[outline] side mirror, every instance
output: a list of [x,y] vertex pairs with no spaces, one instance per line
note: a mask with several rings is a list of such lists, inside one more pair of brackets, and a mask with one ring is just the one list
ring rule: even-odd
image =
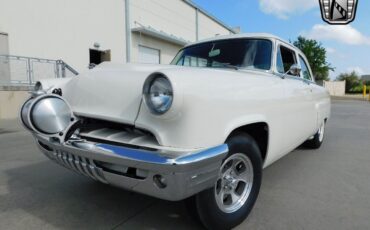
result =
[[293,64],[290,68],[288,72],[287,71],[287,75],[289,73],[295,76],[299,76],[300,73],[302,69],[300,65],[298,64]]

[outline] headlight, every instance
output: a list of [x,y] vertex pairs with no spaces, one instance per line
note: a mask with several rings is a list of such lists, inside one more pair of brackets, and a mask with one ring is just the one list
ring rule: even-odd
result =
[[157,74],[148,78],[144,85],[144,98],[145,102],[150,110],[153,114],[160,115],[166,113],[170,108],[172,104],[173,100],[173,90],[170,81],[165,76],[161,74]]
[[36,103],[31,110],[31,121],[34,127],[39,131],[43,133],[50,134],[55,134],[61,132],[66,129],[70,122],[71,117],[72,113],[68,105],[60,98],[51,96],[43,98]]

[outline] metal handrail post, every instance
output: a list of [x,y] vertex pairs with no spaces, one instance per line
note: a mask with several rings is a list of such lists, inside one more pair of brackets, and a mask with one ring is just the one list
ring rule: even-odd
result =
[[31,62],[30,58],[27,58],[27,72],[29,84],[31,85],[33,84],[32,79],[32,75]]
[[61,60],[57,60],[56,62],[57,68],[57,78],[61,78],[62,77],[61,74]]
[[65,65],[63,61],[62,66],[62,78],[65,78],[66,76]]

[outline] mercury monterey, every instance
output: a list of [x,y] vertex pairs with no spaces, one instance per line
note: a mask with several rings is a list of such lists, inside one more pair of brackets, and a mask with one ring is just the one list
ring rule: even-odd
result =
[[104,63],[85,73],[73,78],[44,80],[37,83],[31,97],[22,107],[20,117],[25,127],[32,132],[41,151],[50,159],[67,168],[97,181],[170,201],[185,200],[192,212],[207,229],[229,229],[241,223],[249,214],[257,198],[261,184],[262,170],[303,143],[306,147],[316,149],[323,143],[325,126],[330,114],[330,100],[327,90],[317,85],[305,55],[292,45],[274,36],[266,34],[240,34],[228,36],[221,36],[192,44],[181,49],[170,65],[118,64]]

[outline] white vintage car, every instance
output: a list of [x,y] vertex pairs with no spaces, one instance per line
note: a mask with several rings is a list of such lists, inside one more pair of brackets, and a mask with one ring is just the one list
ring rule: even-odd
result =
[[37,83],[30,99],[21,108],[21,119],[25,127],[32,132],[41,151],[50,159],[67,168],[98,181],[170,201],[186,200],[190,209],[208,229],[229,229],[241,223],[250,212],[257,198],[261,183],[263,169],[302,144],[311,148],[319,148],[324,139],[325,124],[330,115],[330,98],[327,91],[316,84],[304,54],[292,45],[274,36],[266,34],[241,34],[229,36],[221,36],[192,44],[180,50],[171,65],[149,65],[104,63],[89,71],[74,78],[47,80]]

